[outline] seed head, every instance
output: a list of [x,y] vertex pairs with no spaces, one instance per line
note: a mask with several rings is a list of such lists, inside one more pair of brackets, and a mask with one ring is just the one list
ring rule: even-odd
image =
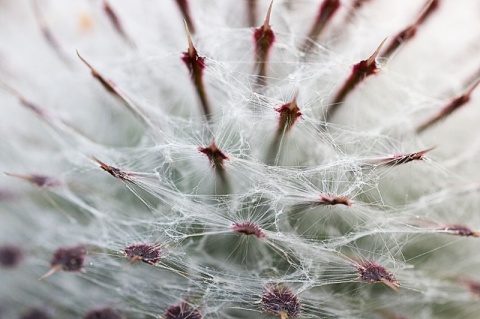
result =
[[160,260],[161,254],[161,250],[157,247],[151,245],[145,244],[135,244],[126,247],[123,251],[126,257],[130,259],[130,263],[133,263],[137,261],[141,261],[149,264],[154,265]]
[[84,319],[121,319],[122,317],[118,312],[110,308],[104,308],[102,309],[98,309],[90,311],[84,316]]
[[393,274],[388,272],[384,267],[374,262],[367,261],[359,264],[355,266],[359,273],[360,279],[370,283],[381,282],[393,289],[396,290],[396,287],[400,286],[400,284],[395,278]]
[[10,245],[8,245],[0,247],[0,263],[3,267],[12,268],[16,266],[20,263],[23,258],[23,255],[21,251],[18,247]]
[[181,304],[173,306],[171,306],[166,310],[165,315],[165,319],[202,319],[202,315],[198,309],[192,309],[187,303],[183,302]]
[[246,222],[238,222],[234,223],[231,227],[233,231],[238,233],[242,233],[246,235],[253,235],[260,239],[264,238],[265,237],[265,233],[261,230],[259,226],[252,222],[248,221]]
[[85,257],[87,252],[84,246],[75,246],[77,247],[61,248],[57,249],[53,255],[52,259],[50,264],[52,268],[46,274],[38,279],[41,280],[50,276],[60,270],[71,272],[79,272],[84,270],[84,266]]
[[269,313],[277,315],[282,319],[293,318],[297,317],[300,313],[300,303],[297,297],[287,286],[281,285],[268,285],[263,294],[261,302],[262,304],[262,309],[265,313]]

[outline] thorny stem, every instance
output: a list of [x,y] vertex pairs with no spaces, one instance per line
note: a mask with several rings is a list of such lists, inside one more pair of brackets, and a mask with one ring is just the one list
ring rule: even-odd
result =
[[303,52],[310,52],[313,46],[313,41],[317,41],[320,35],[334,15],[339,8],[341,4],[339,0],[325,0],[321,5],[318,14],[305,42],[304,43],[302,49]]
[[402,45],[404,45],[414,37],[416,33],[419,26],[426,21],[429,16],[437,9],[440,3],[440,0],[429,0],[421,12],[419,16],[415,22],[405,28],[396,35],[382,53],[381,56],[387,58],[393,53]]
[[133,41],[127,34],[118,16],[111,6],[109,2],[107,0],[103,0],[103,9],[106,14],[111,22],[115,29],[119,34],[127,43],[133,47],[135,47],[135,43]]
[[53,49],[59,58],[70,68],[71,66],[71,60],[68,58],[57,39],[51,31],[47,24],[41,11],[40,5],[38,0],[33,0],[32,3],[34,14],[41,31],[44,37],[48,43]]
[[416,132],[418,135],[438,122],[446,118],[461,107],[470,101],[471,95],[475,89],[480,83],[480,77],[465,93],[458,97],[454,99],[440,110],[441,111],[431,118],[427,120],[416,128]]
[[378,73],[379,69],[376,62],[376,58],[380,51],[386,40],[385,38],[380,44],[372,55],[367,59],[361,61],[353,66],[352,72],[338,92],[335,96],[331,103],[327,108],[325,116],[325,120],[328,122],[344,101],[347,96],[356,88],[356,86],[366,79],[368,77],[374,74]]
[[256,25],[257,17],[258,0],[245,0],[247,4],[248,26],[252,27]]
[[273,0],[271,2],[263,25],[255,30],[254,35],[255,48],[256,58],[256,62],[259,68],[257,80],[257,84],[262,85],[266,85],[266,73],[268,56],[271,48],[275,39],[274,33],[271,28],[270,24],[270,19],[273,2]]
[[115,96],[120,99],[130,112],[131,112],[145,124],[150,127],[153,127],[153,125],[145,114],[141,110],[138,105],[135,104],[115,83],[110,80],[106,78],[101,74],[89,63],[82,57],[77,50],[77,55],[82,62],[89,68],[93,77],[99,81],[104,88],[111,94]]
[[183,53],[182,59],[186,65],[189,70],[192,81],[195,87],[201,103],[204,115],[206,116],[207,120],[211,120],[211,108],[207,98],[205,87],[203,81],[203,71],[205,67],[205,58],[199,56],[193,44],[190,31],[186,21],[184,20],[188,43],[188,50]]
[[279,154],[280,150],[280,144],[282,139],[291,129],[296,121],[302,114],[297,104],[298,93],[296,93],[292,101],[277,108],[275,110],[280,114],[279,119],[279,124],[274,138],[267,154],[267,158],[266,162],[271,165],[275,163]]

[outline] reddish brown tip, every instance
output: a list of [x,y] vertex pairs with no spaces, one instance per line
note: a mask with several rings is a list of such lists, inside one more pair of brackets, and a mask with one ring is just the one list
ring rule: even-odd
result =
[[275,40],[275,35],[271,28],[270,24],[270,20],[271,12],[273,4],[273,0],[271,2],[263,25],[258,28],[254,30],[254,40],[256,57],[256,61],[258,68],[258,84],[262,85],[266,84],[266,73],[268,61],[268,56],[271,48]]
[[5,172],[4,174],[8,176],[19,178],[31,183],[36,186],[41,188],[45,188],[54,187],[61,185],[59,181],[47,176],[35,174],[28,175],[24,175],[9,173]]
[[374,262],[366,261],[367,262],[362,262],[355,265],[355,267],[359,274],[359,278],[363,281],[367,282],[372,283],[380,282],[386,285],[392,289],[396,291],[400,284],[392,273],[388,272],[384,267]]
[[132,175],[118,168],[108,165],[94,157],[93,156],[93,160],[99,164],[101,169],[102,169],[107,172],[114,177],[126,181],[132,182],[131,176]]
[[282,319],[291,318],[297,318],[300,314],[301,305],[296,295],[286,286],[281,284],[279,285],[268,285],[265,289],[261,300],[262,308],[262,312],[273,314],[278,316]]
[[189,26],[192,33],[195,33],[195,26],[192,19],[189,7],[189,4],[187,0],[176,0],[176,2],[181,12],[185,22]]
[[262,240],[265,236],[265,234],[258,225],[250,221],[245,221],[247,222],[238,222],[234,223],[231,227],[234,232],[241,233],[247,235],[247,236],[252,235]]

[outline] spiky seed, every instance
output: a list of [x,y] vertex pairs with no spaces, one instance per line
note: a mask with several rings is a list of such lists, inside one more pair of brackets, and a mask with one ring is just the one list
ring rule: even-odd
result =
[[331,194],[322,194],[318,203],[320,205],[340,205],[351,206],[352,202],[345,196],[338,196]]
[[250,221],[245,221],[247,222],[238,222],[234,223],[231,227],[234,232],[241,233],[247,235],[253,235],[260,239],[264,238],[266,234],[262,231],[258,225]]
[[426,159],[424,155],[434,149],[433,147],[428,149],[417,152],[410,153],[404,154],[398,154],[368,161],[365,163],[372,165],[380,165],[393,166],[408,163],[414,161],[422,161]]
[[84,265],[85,259],[87,252],[84,246],[74,246],[76,247],[61,248],[57,249],[54,253],[50,263],[51,269],[45,274],[38,279],[41,280],[46,278],[61,270],[68,272],[77,272],[84,271]]
[[217,169],[222,168],[223,168],[224,162],[226,160],[228,160],[228,156],[225,155],[216,145],[214,141],[212,141],[210,145],[206,147],[200,147],[198,148],[199,152],[200,152],[206,155],[210,161],[212,166]]
[[178,305],[171,306],[166,310],[165,315],[165,319],[202,319],[202,315],[198,309],[191,308],[190,305],[185,302],[183,302]]
[[43,188],[55,187],[61,185],[60,181],[54,179],[50,177],[43,175],[36,174],[28,175],[24,175],[9,173],[5,173],[5,175],[22,179],[29,182],[38,187]]
[[305,52],[309,52],[313,45],[312,41],[317,41],[322,32],[339,8],[341,4],[339,0],[324,0],[320,7],[315,21],[308,35],[308,37],[303,46],[302,50]]
[[265,289],[261,300],[262,308],[262,312],[278,315],[282,319],[299,317],[301,305],[297,297],[287,286],[283,285],[268,285]]
[[470,101],[471,95],[480,83],[480,78],[478,78],[470,88],[464,93],[458,97],[453,99],[453,100],[440,110],[440,112],[417,127],[416,132],[421,133],[433,125],[442,120],[446,118],[461,107]]
[[302,115],[298,106],[297,101],[298,95],[296,94],[291,102],[283,105],[275,109],[280,115],[279,120],[279,127],[278,131],[282,132],[289,131],[298,118]]
[[145,244],[136,244],[125,247],[123,251],[126,257],[130,259],[130,263],[133,263],[137,261],[141,261],[148,264],[154,265],[160,260],[161,256],[161,252],[160,248],[153,245]]
[[479,237],[480,233],[473,231],[468,227],[463,225],[457,224],[452,224],[444,227],[441,229],[443,230],[451,232],[456,235],[468,237],[472,236],[473,237]]
[[400,46],[405,44],[411,40],[416,34],[418,27],[427,20],[427,18],[439,7],[440,0],[428,0],[427,4],[424,7],[415,22],[405,28],[401,31],[392,39],[390,43],[381,54],[382,57],[388,57],[397,50]]
[[21,262],[23,258],[23,254],[20,248],[12,245],[6,245],[0,247],[0,265],[7,268],[12,268],[16,266]]
[[333,99],[329,107],[327,108],[325,117],[327,121],[333,116],[334,112],[338,109],[340,105],[345,99],[355,88],[359,84],[363,81],[368,77],[377,73],[378,73],[379,69],[377,64],[376,59],[382,47],[386,40],[385,38],[380,44],[372,55],[367,59],[361,61],[353,66],[352,71],[350,75],[344,83]]
[[355,267],[359,273],[359,278],[363,281],[367,282],[372,283],[380,282],[385,284],[389,287],[395,290],[400,284],[395,278],[393,274],[388,272],[384,267],[374,262],[369,261],[357,264],[356,263]]
[[268,56],[271,48],[275,40],[275,35],[270,25],[270,19],[273,2],[272,0],[269,7],[265,20],[263,25],[258,28],[254,30],[254,38],[256,58],[256,62],[258,66],[258,84],[266,84],[266,78],[265,80],[266,73]]
[[110,4],[107,0],[103,0],[103,9],[113,26],[120,36],[128,43],[133,46],[134,44],[132,40],[130,38],[125,31],[120,19]]
[[131,174],[128,173],[118,168],[108,165],[101,161],[95,158],[92,159],[99,164],[101,169],[102,169],[107,172],[111,175],[116,178],[118,178],[124,181],[133,182],[131,178]]
[[84,319],[122,319],[122,316],[116,311],[110,308],[104,308],[102,309],[97,309],[89,311],[84,317]]
[[201,103],[204,115],[209,119],[211,118],[211,108],[207,98],[205,87],[203,81],[203,71],[206,65],[205,62],[205,58],[199,56],[195,47],[194,47],[190,31],[186,21],[185,22],[185,28],[187,36],[188,44],[188,48],[186,52],[183,52],[182,59],[189,71],[191,78],[192,82],[195,87]]
[[20,317],[20,319],[49,319],[51,318],[50,314],[46,312],[46,311],[39,308],[33,308],[29,310]]

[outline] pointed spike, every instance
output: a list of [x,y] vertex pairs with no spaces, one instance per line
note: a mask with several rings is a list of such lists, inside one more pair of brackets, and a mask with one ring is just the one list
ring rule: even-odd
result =
[[273,0],[270,3],[267,13],[266,18],[264,22],[263,27],[266,29],[270,29],[270,20],[273,3]]
[[398,283],[396,284],[393,283],[384,278],[381,278],[380,281],[381,282],[396,292],[398,292],[398,288],[396,288],[400,285]]
[[110,4],[107,0],[102,0],[103,4],[103,9],[113,26],[117,32],[127,43],[133,47],[135,47],[135,44],[127,34],[120,19]]
[[470,97],[473,92],[478,86],[480,83],[480,77],[474,83],[466,92],[450,101],[447,105],[442,108],[436,115],[427,120],[416,128],[416,133],[419,134],[438,122],[446,118],[464,105],[470,101]]
[[440,0],[429,0],[423,8],[419,15],[419,16],[415,22],[415,23],[417,26],[424,22],[438,7],[440,3]]
[[36,280],[40,281],[49,277],[62,269],[62,265],[57,265],[53,267],[50,270]]
[[190,27],[190,29],[193,35],[195,32],[195,27],[192,20],[189,8],[189,5],[187,0],[176,0],[176,2],[182,14],[184,20]]
[[376,59],[380,52],[387,39],[386,37],[380,44],[377,48],[375,52],[367,59],[366,65],[369,67],[376,63]]
[[187,22],[184,19],[184,24],[187,37],[188,45],[188,53],[190,57],[192,57],[196,55],[196,50],[194,46]]

